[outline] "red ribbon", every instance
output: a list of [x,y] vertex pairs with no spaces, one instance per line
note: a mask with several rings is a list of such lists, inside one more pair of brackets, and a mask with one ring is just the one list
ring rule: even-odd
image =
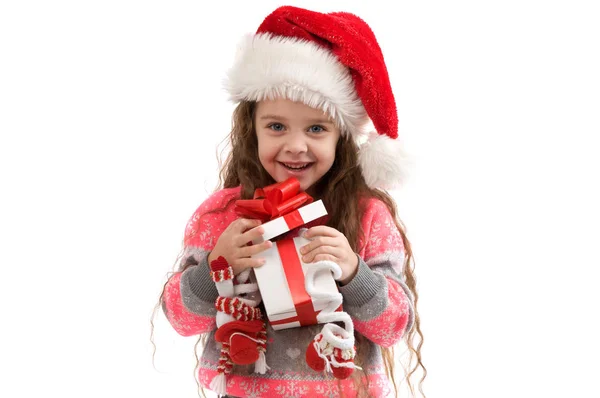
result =
[[[300,317],[298,316],[292,316],[294,317],[284,318],[279,320],[273,321],[269,321],[271,325],[281,325],[290,323],[295,322],[300,322]],[[341,311],[343,310],[343,306],[341,305],[334,311]],[[316,312],[315,310],[315,318],[321,311],[322,310],[317,310]]]
[[[305,289],[305,278],[295,245],[292,238],[288,238],[277,242],[277,247],[283,266],[287,281],[293,300],[297,315],[296,320],[299,321],[301,326],[317,324],[316,314],[311,298]],[[283,323],[281,321],[276,321],[271,324]]]
[[313,198],[305,192],[300,192],[300,183],[296,177],[292,177],[282,182],[273,184],[263,188],[257,188],[252,199],[241,199],[236,201],[236,206],[235,210],[237,215],[244,218],[259,219],[264,222],[283,216],[291,229],[293,224],[297,226],[304,224],[296,210],[302,206],[313,202]]

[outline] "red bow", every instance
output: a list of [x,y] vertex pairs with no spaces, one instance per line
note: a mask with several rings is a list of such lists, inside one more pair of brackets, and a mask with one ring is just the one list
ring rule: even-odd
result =
[[313,198],[305,192],[300,192],[300,183],[295,177],[291,177],[283,182],[273,184],[263,188],[256,188],[253,199],[241,200],[237,200],[235,210],[237,215],[244,218],[259,219],[264,222],[287,214],[297,209],[303,205],[313,202]]

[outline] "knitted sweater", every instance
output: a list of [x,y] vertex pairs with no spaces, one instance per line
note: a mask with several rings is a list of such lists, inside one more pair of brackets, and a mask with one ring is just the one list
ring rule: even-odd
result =
[[[366,359],[360,364],[367,374],[370,396],[382,397],[391,395],[390,384],[385,372],[379,346],[389,347],[397,343],[413,324],[412,296],[401,278],[404,256],[404,249],[401,237],[385,204],[375,198],[367,199],[366,210],[361,219],[365,237],[358,245],[363,248],[358,254],[360,259],[357,274],[349,283],[339,288],[343,296],[344,309],[352,318],[356,332],[366,337]],[[167,318],[174,329],[184,337],[209,333],[199,364],[199,378],[201,385],[207,388],[217,373],[220,348],[214,339],[216,310],[214,304],[218,294],[215,285],[210,276],[207,258],[224,229],[237,218],[234,209],[234,199],[239,199],[241,188],[237,187],[218,191],[205,200],[195,212],[186,226],[183,257],[178,271],[168,281],[164,292],[162,306]],[[309,343],[321,331],[323,324],[274,331],[267,323],[267,338],[266,361],[270,369],[264,374],[254,373],[254,365],[235,365],[232,372],[227,378],[227,395],[239,397],[338,397],[342,392],[344,397],[355,397],[356,391],[352,378],[339,381],[330,375],[313,371],[306,363],[304,355]],[[225,210],[207,214],[211,210],[223,208],[229,202]]]

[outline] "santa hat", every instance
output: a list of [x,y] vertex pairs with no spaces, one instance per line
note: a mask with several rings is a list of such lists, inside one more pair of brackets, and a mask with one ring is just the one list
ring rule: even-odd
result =
[[[359,161],[365,180],[370,187],[388,189],[398,188],[403,179],[405,170],[402,162],[405,158],[398,139],[398,121],[396,105],[383,55],[373,32],[363,20],[352,14],[344,12],[321,13],[290,6],[282,6],[267,16],[254,35],[247,36],[240,43],[235,61],[227,76],[226,89],[233,101],[258,101],[277,98],[285,98],[321,109],[331,117],[341,129],[343,134],[349,133],[360,144]],[[371,121],[375,131],[368,131]]]

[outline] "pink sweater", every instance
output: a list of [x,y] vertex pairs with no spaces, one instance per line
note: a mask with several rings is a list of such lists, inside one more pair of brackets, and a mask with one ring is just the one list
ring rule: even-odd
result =
[[[361,221],[365,236],[358,246],[363,248],[359,253],[360,260],[357,274],[347,285],[339,287],[344,299],[344,310],[352,317],[356,331],[368,339],[368,356],[362,366],[368,375],[370,396],[379,397],[391,395],[390,383],[385,374],[379,346],[389,347],[397,343],[412,326],[413,312],[411,294],[401,278],[404,256],[404,249],[401,237],[385,204],[376,199],[369,199]],[[241,187],[219,190],[206,199],[189,220],[185,233],[185,247],[180,269],[191,264],[185,271],[175,273],[167,283],[162,305],[169,322],[180,335],[189,336],[209,333],[208,342],[204,348],[200,362],[199,380],[206,389],[216,374],[220,350],[213,336],[216,328],[214,303],[218,293],[209,273],[207,258],[223,230],[236,218],[233,201],[224,211],[208,214],[204,214],[210,210],[223,207],[231,198],[239,198]],[[227,395],[241,397],[336,397],[343,393],[345,397],[355,397],[357,392],[351,379],[341,381],[341,392],[337,380],[330,375],[316,372],[309,368],[304,359],[304,354],[309,343],[321,329],[322,324],[275,331],[268,325],[266,359],[270,369],[264,375],[253,373],[254,365],[242,366],[236,365],[227,379]]]

